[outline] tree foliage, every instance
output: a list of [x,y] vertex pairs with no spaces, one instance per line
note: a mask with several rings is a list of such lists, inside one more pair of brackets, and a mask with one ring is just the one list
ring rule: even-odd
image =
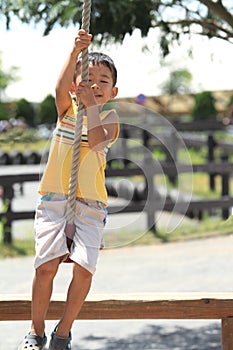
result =
[[[135,28],[140,29],[143,37],[147,35],[150,28],[160,28],[160,44],[165,56],[169,52],[170,46],[174,40],[179,42],[182,33],[196,33],[206,36],[210,38],[214,37],[233,42],[233,2],[230,0],[123,0],[92,0],[91,31],[94,36],[96,42],[109,42],[109,40],[122,41],[127,33],[131,34]],[[17,16],[24,23],[34,23],[43,22],[45,26],[44,35],[48,34],[56,24],[63,26],[67,26],[72,23],[80,26],[82,14],[82,7],[83,1],[77,0],[44,0],[40,1],[34,0],[2,0],[0,7],[0,15],[3,15],[6,21],[6,27],[9,28],[13,16]]]
[[47,124],[55,123],[57,119],[57,112],[56,108],[55,99],[50,93],[49,95],[45,97],[45,98],[40,104],[38,110],[38,115],[39,123],[43,124],[44,123],[49,123]]
[[196,120],[203,120],[207,119],[216,118],[217,112],[215,106],[215,99],[211,91],[204,91],[195,95],[194,96],[194,107],[192,113],[192,117]]
[[4,104],[4,103],[0,101],[0,121],[3,120],[8,120],[9,118],[9,117],[8,114],[9,116],[8,110],[6,104]]
[[10,67],[7,71],[4,68],[3,70],[2,54],[0,51],[0,102],[2,99],[2,97],[5,90],[9,85],[11,83],[17,80],[18,80],[18,72],[19,68],[15,66]]
[[23,118],[23,120],[25,120],[28,125],[33,126],[35,125],[35,111],[33,105],[25,99],[23,98],[16,101],[15,106],[15,117],[18,118]]
[[186,69],[180,69],[178,70],[174,70],[170,73],[169,77],[165,82],[161,84],[161,87],[162,93],[171,95],[178,94],[182,94],[189,93],[190,91],[190,84],[192,80],[192,74]]

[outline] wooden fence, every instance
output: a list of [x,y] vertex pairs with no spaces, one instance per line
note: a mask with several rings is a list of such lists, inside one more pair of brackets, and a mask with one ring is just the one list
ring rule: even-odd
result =
[[[212,134],[206,135],[205,139],[186,133],[178,134],[175,128],[157,124],[153,120],[153,125],[134,125],[122,124],[120,137],[117,143],[109,152],[106,173],[108,194],[120,196],[113,184],[117,183],[116,179],[130,179],[136,176],[141,178],[140,191],[137,187],[132,194],[127,187],[122,193],[122,197],[128,200],[125,205],[115,205],[108,208],[110,214],[144,211],[147,215],[147,229],[156,232],[155,219],[155,213],[162,210],[175,212],[201,219],[204,211],[210,212],[217,209],[221,212],[223,219],[227,219],[231,213],[233,202],[230,191],[230,182],[233,172],[233,163],[229,162],[229,155],[233,150],[233,144],[217,141]],[[0,169],[0,185],[3,190],[2,198],[4,203],[4,209],[0,214],[4,229],[4,242],[12,243],[12,224],[14,220],[34,219],[34,211],[12,211],[12,201],[14,197],[14,184],[35,181],[39,181],[39,165],[23,165],[18,167],[10,166],[5,166]],[[219,198],[213,199],[206,199],[190,198],[178,191],[175,197],[169,193],[160,195],[159,188],[155,186],[157,176],[164,174],[174,185],[178,176],[187,173],[206,173],[209,177],[210,190],[215,190],[215,182],[216,176],[221,176],[221,192]],[[180,149],[188,147],[206,148],[206,164],[184,164],[180,163],[178,155]],[[156,160],[152,153],[157,149],[162,150],[165,159]]]
[[[179,293],[159,294],[153,293],[149,294],[143,293],[142,294],[102,295],[90,295],[85,302],[77,319],[84,320],[108,320],[153,319],[170,319],[175,320],[179,319],[184,320],[191,319],[206,320],[208,319],[221,321],[221,327],[222,331],[221,336],[222,350],[233,350],[233,297],[232,293]],[[31,320],[31,297],[23,295],[0,295],[0,321],[8,321]],[[65,303],[65,296],[53,296],[52,300],[49,307],[46,319],[51,320],[56,320],[61,318]]]
[[[175,164],[164,162],[158,164],[151,159],[150,162],[146,161],[140,168],[139,166],[132,168],[113,169],[111,168],[106,171],[107,178],[114,178],[118,177],[123,178],[137,176],[143,176],[147,185],[147,197],[136,201],[132,199],[128,201],[126,205],[116,205],[107,207],[109,214],[114,214],[132,212],[140,212],[144,211],[147,215],[147,229],[156,232],[155,221],[155,212],[163,210],[168,211],[173,211],[185,215],[201,217],[201,213],[205,210],[209,211],[212,208],[218,208],[222,210],[222,217],[226,219],[230,216],[230,211],[233,206],[233,198],[229,196],[229,181],[233,171],[233,163],[224,163],[224,166],[220,163],[197,164],[192,166],[183,164]],[[177,199],[165,197],[162,199],[156,195],[156,189],[154,185],[154,178],[160,174],[173,175],[177,170],[181,173],[198,172],[219,174],[222,178],[222,190],[221,197],[217,199],[212,199],[202,200],[187,198],[180,196]],[[34,210],[28,211],[12,211],[12,201],[14,197],[14,184],[35,181],[39,180],[39,166],[31,166],[30,169],[24,166],[15,168],[13,167],[9,168],[0,170],[0,185],[3,189],[3,201],[5,204],[5,211],[0,213],[0,221],[2,219],[4,235],[3,240],[7,243],[12,243],[12,222],[16,220],[34,219]]]

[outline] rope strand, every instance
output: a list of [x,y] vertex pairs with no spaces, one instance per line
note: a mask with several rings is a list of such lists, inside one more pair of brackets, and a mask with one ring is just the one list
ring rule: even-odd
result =
[[[85,111],[85,107],[81,101],[80,101],[78,105],[78,111],[76,121],[74,138],[74,142],[72,156],[72,163],[70,179],[67,205],[66,220],[67,221],[65,231],[68,238],[72,239],[75,231],[74,220],[75,215],[76,195],[77,182],[78,172],[78,167],[80,159],[80,151],[82,132],[83,122],[83,118]],[[82,19],[82,24],[81,28],[88,32],[89,32],[90,23],[91,7],[91,0],[84,0],[83,6]],[[88,81],[89,72],[88,48],[82,50],[81,59],[82,57],[82,66],[81,81]]]

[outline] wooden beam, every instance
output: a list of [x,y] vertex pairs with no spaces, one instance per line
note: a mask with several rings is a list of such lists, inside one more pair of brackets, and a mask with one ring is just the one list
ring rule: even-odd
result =
[[228,317],[223,319],[222,320],[222,350],[233,350],[233,317]]
[[[162,294],[146,294],[142,293],[141,295],[137,294],[121,295],[90,295],[85,302],[77,319],[87,320],[110,319],[225,319],[233,316],[233,293],[222,293],[218,294],[212,293],[203,294],[198,293]],[[0,295],[0,321],[13,320],[29,320],[31,317],[31,301],[29,296],[13,295]],[[47,316],[47,320],[55,320],[61,318],[65,303],[65,297],[60,295],[56,295],[52,297]]]

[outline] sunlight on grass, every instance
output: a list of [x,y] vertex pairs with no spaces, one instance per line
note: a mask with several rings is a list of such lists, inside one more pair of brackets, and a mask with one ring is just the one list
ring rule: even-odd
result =
[[34,250],[35,244],[33,240],[14,240],[12,244],[3,244],[1,241],[0,246],[0,258],[12,257],[21,256],[27,256],[34,255],[35,253],[35,248]]
[[180,240],[186,240],[211,237],[223,235],[233,234],[233,215],[227,220],[222,220],[215,218],[197,222],[195,225],[186,225],[180,226],[169,234],[165,233],[162,229],[158,236],[164,241],[168,242]]
[[[188,240],[205,238],[223,235],[228,235],[233,234],[233,215],[226,221],[214,218],[202,221],[193,221],[192,224],[181,224],[176,229],[169,233],[165,232],[162,227],[155,234],[149,231],[142,234],[135,230],[129,231],[120,228],[118,234],[107,234],[106,239],[106,249],[120,248],[126,246],[155,245],[171,242]],[[0,243],[0,258],[22,256],[33,256],[35,252],[34,247],[34,239],[26,239],[24,240],[14,240],[12,245]]]

